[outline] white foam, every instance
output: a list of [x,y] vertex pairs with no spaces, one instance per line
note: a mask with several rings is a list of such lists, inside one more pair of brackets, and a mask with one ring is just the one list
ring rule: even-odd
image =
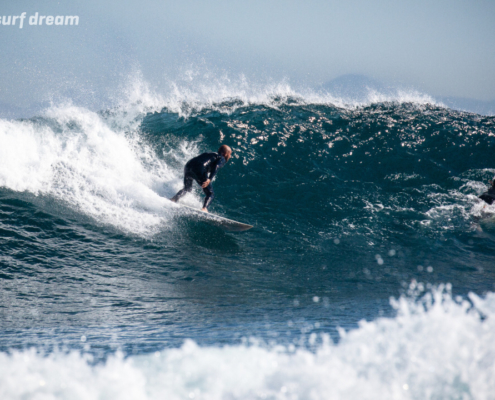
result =
[[[142,400],[153,399],[341,399],[492,399],[495,388],[495,293],[490,293],[483,298],[470,294],[471,303],[463,299],[453,300],[449,285],[432,290],[416,301],[413,296],[391,301],[397,312],[396,318],[382,318],[369,322],[362,321],[357,329],[341,333],[342,339],[335,345],[326,335],[314,351],[301,348],[278,346],[267,347],[256,343],[219,347],[201,347],[188,339],[181,348],[163,350],[154,354],[124,358],[121,354],[111,355],[104,364],[92,366],[88,355],[58,352],[43,357],[32,350],[0,353],[0,398],[8,400],[25,399],[138,399]],[[422,285],[413,282],[409,291],[417,292],[422,289]]]
[[487,171],[492,172],[490,169],[468,171],[469,175],[474,174],[476,181],[471,178],[455,177],[453,180],[463,182],[458,190],[450,190],[446,192],[441,192],[441,188],[429,185],[435,192],[427,194],[431,201],[436,204],[424,214],[430,219],[422,223],[430,225],[433,221],[435,227],[444,230],[457,230],[461,226],[463,230],[465,225],[460,225],[461,222],[467,222],[471,224],[471,230],[480,230],[479,225],[473,221],[492,224],[495,213],[495,205],[489,205],[479,199],[479,195],[487,190],[487,184],[479,180],[478,175]]
[[0,185],[13,190],[53,196],[68,205],[104,224],[110,224],[122,230],[141,235],[153,234],[166,223],[168,216],[166,211],[167,201],[159,195],[170,194],[179,188],[181,179],[178,173],[157,157],[149,147],[142,143],[136,129],[149,104],[129,102],[130,107],[115,109],[105,118],[95,112],[68,104],[51,107],[45,111],[43,119],[34,121],[12,121],[0,120]]

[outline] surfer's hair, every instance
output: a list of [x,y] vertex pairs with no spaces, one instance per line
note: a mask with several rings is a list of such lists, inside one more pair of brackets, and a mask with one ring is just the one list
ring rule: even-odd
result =
[[228,155],[226,154],[232,153],[232,149],[227,145],[223,145],[218,149],[218,153],[224,155]]

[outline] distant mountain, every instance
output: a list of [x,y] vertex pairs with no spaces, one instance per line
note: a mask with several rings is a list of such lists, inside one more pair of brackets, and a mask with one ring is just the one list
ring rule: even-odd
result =
[[[366,102],[368,100],[370,91],[394,98],[398,93],[398,87],[393,87],[376,80],[363,75],[355,74],[345,74],[321,85],[318,89],[329,93],[346,101]],[[495,100],[487,101],[456,97],[445,97],[431,96],[438,102],[443,104],[455,110],[471,112],[483,115],[495,116]]]
[[363,75],[355,74],[347,74],[334,79],[320,86],[320,90],[326,91],[334,96],[339,97],[343,99],[363,102],[367,100],[369,92],[372,91],[378,92],[385,95],[392,95],[396,93],[396,90],[378,81]]

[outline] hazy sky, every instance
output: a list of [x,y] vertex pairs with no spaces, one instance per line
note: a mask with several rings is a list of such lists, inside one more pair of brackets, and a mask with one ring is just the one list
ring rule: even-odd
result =
[[[293,1],[284,0],[240,1],[143,0],[15,1],[1,0],[0,16],[28,14],[23,27],[0,25],[0,103],[25,107],[61,93],[67,96],[101,99],[113,92],[132,71],[140,70],[147,81],[160,87],[164,80],[188,68],[204,69],[213,72],[226,71],[233,76],[243,73],[253,80],[279,80],[286,78],[295,84],[316,85],[345,74],[362,74],[386,83],[412,87],[434,96],[456,96],[487,100],[495,98],[495,0],[464,1],[456,0],[403,1],[399,0]],[[79,15],[79,26],[29,26],[27,18],[37,12],[43,15]]]

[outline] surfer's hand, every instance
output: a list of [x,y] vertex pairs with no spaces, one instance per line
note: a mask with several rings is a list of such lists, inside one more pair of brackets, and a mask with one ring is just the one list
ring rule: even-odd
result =
[[202,188],[206,188],[211,182],[211,180],[209,179],[205,181],[201,186]]

